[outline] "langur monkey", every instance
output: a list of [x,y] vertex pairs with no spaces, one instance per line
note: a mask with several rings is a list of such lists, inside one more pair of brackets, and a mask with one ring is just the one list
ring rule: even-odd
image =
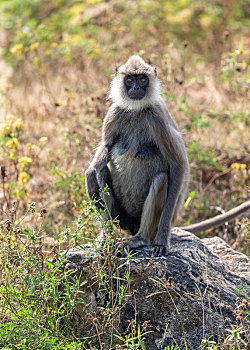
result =
[[[105,201],[108,214],[103,214],[118,220],[121,228],[130,232],[134,237],[128,240],[127,246],[129,250],[147,245],[152,244],[154,256],[165,255],[170,247],[171,229],[183,204],[189,176],[189,164],[182,136],[171,116],[161,96],[160,82],[157,76],[156,68],[145,63],[143,59],[138,56],[131,56],[127,62],[116,70],[115,76],[111,84],[109,96],[113,103],[110,107],[103,123],[101,142],[91,163],[86,172],[86,187],[89,197],[96,200],[97,206],[102,207]],[[108,194],[100,194],[108,185]]]
[[[134,235],[127,243],[127,250],[152,244],[154,257],[166,254],[170,247],[171,229],[183,204],[189,177],[189,166],[184,143],[181,134],[169,113],[160,93],[160,82],[155,68],[145,63],[143,59],[138,56],[131,56],[127,62],[116,70],[115,76],[111,84],[109,96],[113,103],[109,109],[103,123],[101,143],[86,173],[86,187],[89,197],[96,200],[96,205],[102,209],[107,206],[104,216],[107,221],[110,215],[113,219],[118,219],[120,227]],[[237,216],[250,208],[250,200],[226,213],[200,223],[182,228],[192,232],[198,232],[218,225]],[[107,195],[101,192],[108,186]]]

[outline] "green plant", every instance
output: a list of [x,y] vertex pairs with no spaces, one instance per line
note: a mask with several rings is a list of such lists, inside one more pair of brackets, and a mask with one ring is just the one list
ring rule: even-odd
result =
[[132,322],[131,325],[131,333],[130,333],[124,337],[119,336],[115,336],[120,340],[121,340],[123,344],[122,347],[123,348],[131,350],[137,350],[139,349],[146,350],[145,344],[143,340],[144,333],[141,333],[140,325],[137,325]]
[[85,187],[85,178],[83,174],[78,170],[68,171],[69,170],[64,171],[60,171],[56,168],[54,168],[53,173],[59,179],[53,183],[57,190],[63,193],[63,198],[66,202],[70,213],[74,208],[80,214],[83,212],[84,198],[86,198]]
[[210,338],[206,339],[207,338],[202,339],[200,349],[203,350],[217,350],[219,349],[217,345],[216,346],[216,342],[210,339],[211,338],[212,338],[211,336]]
[[197,130],[198,129],[204,129],[210,127],[211,125],[210,121],[206,118],[200,115],[198,116],[197,116],[190,118],[190,123],[185,125],[185,127],[187,131],[191,131],[193,128]]
[[228,53],[226,57],[222,63],[223,64],[222,71],[223,76],[226,81],[230,84],[230,88],[236,91],[241,91],[244,84],[248,82],[249,76],[249,68],[248,70],[249,63],[247,58],[249,55],[249,51],[244,49],[244,44],[242,40],[239,47],[233,52]]
[[[90,37],[81,31],[82,22],[80,14],[92,5],[91,0],[81,4],[70,0],[60,0],[53,3],[47,0],[45,2],[38,0],[25,0],[21,3],[17,0],[4,0],[1,4],[0,8],[3,15],[3,20],[2,25],[12,37],[12,44],[10,49],[4,52],[5,56],[11,63],[15,65],[24,60],[29,60],[37,70],[38,73],[42,76],[44,72],[44,67],[49,64],[50,60],[62,57],[68,59],[72,59],[76,50],[80,48],[85,50],[86,53],[95,56],[99,55],[101,50],[99,44],[94,36]],[[65,34],[61,38],[61,33]],[[95,3],[101,2],[97,0]]]
[[[0,226],[0,243],[1,249],[0,272],[1,276],[0,289],[0,346],[4,347],[16,344],[16,349],[25,349],[33,347],[37,349],[85,349],[91,342],[102,349],[102,342],[109,342],[112,346],[116,338],[124,348],[135,349],[143,348],[143,339],[147,324],[142,325],[142,332],[139,324],[135,321],[131,323],[131,332],[124,337],[117,332],[119,321],[119,313],[125,301],[130,295],[130,272],[131,254],[127,255],[128,264],[126,269],[117,257],[116,250],[116,237],[114,231],[109,230],[114,226],[113,222],[101,223],[100,218],[100,213],[93,208],[94,201],[86,209],[88,213],[92,213],[93,225],[104,231],[105,239],[103,245],[98,244],[98,239],[94,240],[82,235],[83,230],[90,226],[90,215],[87,220],[83,221],[79,218],[75,223],[75,230],[66,229],[57,240],[58,244],[54,246],[51,253],[46,254],[43,248],[42,227],[46,211],[36,212],[36,204],[32,203],[25,214],[21,219],[16,219],[16,207],[10,208],[9,218],[2,222]],[[85,248],[82,242],[92,242],[93,248],[97,254],[92,264],[93,280],[85,280],[73,272],[65,270],[65,255],[67,251],[62,253],[60,248],[65,239],[84,252]],[[87,311],[86,301],[82,299],[80,289],[85,288],[95,289],[105,296],[105,303],[100,302],[91,313]],[[34,214],[40,222],[38,232],[34,229],[25,227],[25,219]],[[80,319],[76,311],[80,308],[83,312]],[[90,340],[94,337],[96,341]]]
[[[68,324],[75,305],[76,297],[76,292],[79,287],[79,281],[73,277],[67,278],[62,268],[64,259],[64,255],[59,255],[54,249],[54,255],[57,261],[53,263],[48,260],[46,261],[42,246],[41,231],[36,232],[32,228],[26,229],[23,228],[23,222],[28,215],[35,211],[35,204],[32,202],[23,218],[17,220],[15,207],[10,209],[10,215],[8,219],[1,223],[1,262],[0,271],[1,275],[0,292],[1,297],[0,330],[0,345],[3,347],[15,344],[15,348],[20,349],[26,349],[32,347],[39,349],[49,349],[56,345],[58,349],[75,348],[80,348],[79,342],[77,342],[72,338],[71,331],[66,328]],[[40,214],[41,225],[45,214],[43,210]],[[62,340],[65,336],[66,331],[67,345]],[[65,290],[59,290],[63,282]]]
[[247,344],[242,338],[242,334],[246,333],[246,330],[243,330],[243,327],[239,327],[237,328],[227,329],[225,330],[231,334],[226,338],[226,342],[230,343],[229,344],[233,341],[235,342],[238,350],[242,349],[241,348],[241,344],[244,344],[242,345],[247,346]]
[[203,147],[199,140],[195,140],[189,145],[188,150],[188,157],[191,164],[191,166],[201,168],[215,167],[220,170],[222,171],[223,167],[217,162],[214,154],[210,151],[203,151],[202,149]]

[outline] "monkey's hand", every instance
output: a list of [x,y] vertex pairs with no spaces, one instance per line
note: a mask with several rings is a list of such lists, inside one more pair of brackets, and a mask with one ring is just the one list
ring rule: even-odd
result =
[[170,234],[166,236],[165,233],[163,236],[163,234],[161,235],[158,233],[154,240],[152,244],[153,248],[153,253],[151,254],[155,257],[159,257],[167,255],[167,254],[170,249],[170,239],[167,237],[170,237]]
[[88,168],[85,173],[86,183],[86,189],[89,196],[92,200],[96,199],[99,200],[100,198],[100,193],[99,195],[100,188],[98,183],[96,170],[93,168]]

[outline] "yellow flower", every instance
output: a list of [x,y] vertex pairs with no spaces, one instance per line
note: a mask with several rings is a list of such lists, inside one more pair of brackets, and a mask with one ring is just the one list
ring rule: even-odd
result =
[[38,146],[34,144],[29,143],[27,144],[26,145],[27,149],[33,153],[38,149]]
[[11,152],[9,156],[8,157],[9,159],[14,160],[16,159],[16,153],[15,152]]
[[10,84],[6,83],[4,83],[0,85],[1,92],[2,91],[6,91],[4,90],[8,89]]
[[246,169],[247,165],[246,167],[246,164],[236,163],[232,163],[231,166],[232,169],[238,170],[242,170]]
[[13,129],[18,132],[22,131],[24,128],[24,124],[21,118],[19,118],[14,122],[13,127]]
[[55,48],[59,45],[55,42],[53,42],[52,44],[51,42],[51,47]]
[[40,140],[40,147],[45,147],[46,144],[48,139],[47,137],[41,137]]
[[70,99],[74,99],[75,98],[75,94],[73,92],[69,92],[68,95],[69,100]]
[[10,50],[11,53],[17,53],[17,52],[22,50],[23,46],[22,44],[17,44],[13,46]]
[[10,248],[13,249],[14,249],[14,248],[17,244],[15,236],[12,235],[10,238]]
[[6,135],[10,134],[11,128],[10,130],[10,125],[9,125],[5,122],[6,123],[1,123],[0,126],[0,135]]
[[23,185],[23,187],[29,182],[30,178],[29,174],[25,172],[21,172],[19,175],[18,179],[22,187]]
[[35,50],[39,47],[39,43],[37,42],[35,42],[30,45],[30,49],[31,51]]
[[45,55],[47,56],[51,56],[52,54],[52,50],[49,49],[45,51]]
[[239,163],[232,163],[231,166],[232,169],[238,169],[239,167]]
[[[15,121],[16,117],[13,115],[8,115],[4,123],[0,124],[0,134],[5,135],[5,136],[10,135],[12,130],[20,131],[22,128],[23,130],[23,124],[20,118]],[[15,129],[16,128],[18,129]]]
[[28,168],[32,162],[32,159],[30,157],[24,156],[25,157],[21,157],[19,160],[20,165],[21,163],[21,170],[24,170]]
[[101,0],[87,0],[86,2],[89,4],[93,5],[97,4],[101,2]]
[[231,166],[234,179],[238,184],[244,184],[246,179],[248,178],[247,167],[247,165],[246,164],[236,163],[232,163]]
[[13,121],[17,118],[13,115],[11,114],[7,116],[6,119],[7,120]]
[[30,164],[32,161],[32,159],[26,156],[23,156],[25,157],[21,157],[19,160],[19,163],[26,164]]
[[21,198],[25,197],[25,193],[26,194],[23,188],[20,188],[18,185],[18,187],[15,191],[15,196],[19,198]]
[[59,100],[58,103],[59,106],[64,106],[65,104],[66,103],[62,100]]
[[6,147],[7,147],[11,149],[17,149],[19,145],[19,142],[17,138],[13,138],[11,139],[6,143]]

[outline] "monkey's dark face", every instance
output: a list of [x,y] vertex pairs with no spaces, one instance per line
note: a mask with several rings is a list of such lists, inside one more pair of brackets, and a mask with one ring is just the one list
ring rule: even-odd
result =
[[127,92],[129,98],[133,100],[140,100],[145,96],[147,88],[149,84],[149,79],[147,75],[143,74],[138,74],[140,75],[127,75],[124,79],[124,84],[126,88]]

